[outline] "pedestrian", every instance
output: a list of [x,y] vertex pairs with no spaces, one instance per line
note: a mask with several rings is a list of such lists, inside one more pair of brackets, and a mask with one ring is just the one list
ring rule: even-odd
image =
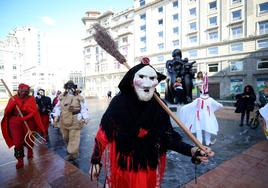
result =
[[201,93],[200,97],[194,100],[193,102],[186,105],[181,108],[180,113],[180,118],[183,123],[188,127],[191,132],[196,133],[196,136],[200,143],[203,143],[203,134],[204,132],[205,141],[205,145],[209,146],[215,143],[216,140],[211,141],[211,134],[217,135],[219,128],[219,126],[215,115],[215,111],[216,111],[223,107],[223,105],[219,103],[215,100],[209,96],[208,89],[208,78],[206,74],[204,75],[202,87],[198,87]]
[[75,85],[73,81],[69,80],[64,86],[65,92],[59,97],[59,101],[54,109],[55,111],[54,116],[54,127],[58,123],[60,123],[60,128],[63,138],[67,145],[67,153],[66,160],[76,160],[79,154],[80,135],[82,128],[87,124],[89,117],[87,109],[85,106],[85,102],[84,98],[80,95],[78,95],[76,90],[78,85]]
[[107,93],[108,100],[109,98],[110,100],[112,96],[112,92],[109,90]]
[[[170,117],[160,105],[153,96],[153,94],[158,83],[166,77],[159,73],[150,65],[148,58],[143,58],[142,62],[129,70],[119,84],[120,92],[112,100],[102,118],[95,140],[95,145],[91,159],[91,168],[90,172],[91,178],[97,178],[100,171],[102,154],[104,157],[104,165],[109,164],[105,181],[108,186],[112,188],[119,187],[130,188],[148,188],[159,187],[164,174],[166,154],[166,150],[173,150],[188,156],[194,156],[194,161],[196,160],[197,148],[190,145],[182,141],[182,137],[178,133],[174,131],[170,121]],[[215,154],[211,151],[208,156],[203,156],[204,152],[199,150],[199,155],[197,157],[199,161],[208,161],[208,157],[212,156]],[[211,150],[207,147],[207,153]]]
[[175,104],[181,104],[183,101],[183,97],[184,93],[181,81],[182,81],[181,77],[177,77],[175,83],[173,85],[175,93],[174,101],[175,99]]
[[[41,88],[41,89],[38,90],[38,93],[36,97],[35,98],[36,102],[38,106],[38,108],[42,122],[46,132],[46,135],[48,135],[49,120],[50,114],[52,110],[52,105],[50,97],[46,96],[45,95],[45,90]],[[37,131],[40,132],[40,130]]]
[[259,109],[260,114],[262,117],[262,127],[267,140],[268,140],[268,102],[265,106]]
[[58,90],[55,97],[54,98],[52,102],[52,107],[54,108],[58,102],[59,100],[60,94],[61,96],[61,92],[62,91]]
[[[27,135],[27,142],[31,147],[30,147],[25,143],[24,139],[28,131],[24,121],[26,121],[30,129],[30,130],[34,131],[38,129],[42,131],[45,135],[46,133],[42,123],[37,107],[34,96],[29,95],[30,91],[30,87],[28,85],[21,83],[18,87],[18,91],[16,95],[9,99],[8,103],[4,111],[4,116],[1,122],[1,127],[3,136],[9,148],[14,145],[14,155],[17,160],[16,167],[18,169],[24,167],[24,147],[28,149],[27,154],[28,159],[33,158],[33,152],[32,147],[34,146],[33,142],[29,138]],[[16,105],[18,106],[24,117],[21,117],[18,110],[17,111]]]
[[250,111],[253,111],[254,109],[256,97],[253,87],[250,85],[248,85],[244,87],[244,92],[236,95],[236,100],[235,107],[236,105],[235,113],[241,113],[241,118],[240,125],[238,126],[242,127],[244,124],[244,118],[246,113],[246,124],[249,125]]
[[200,97],[200,89],[202,85],[203,81],[203,75],[202,71],[199,71],[197,74],[197,76],[194,82],[194,86],[196,87],[197,95],[196,97],[198,97],[196,98]]

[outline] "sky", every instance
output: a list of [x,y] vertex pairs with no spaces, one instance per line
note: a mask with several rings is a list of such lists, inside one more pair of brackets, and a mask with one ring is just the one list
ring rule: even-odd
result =
[[87,11],[93,10],[95,11],[104,12],[110,10],[116,13],[124,10],[133,6],[135,0],[0,0],[0,40],[5,38],[9,32],[13,31],[17,27],[28,26],[36,28],[45,33],[48,39],[49,56],[48,59],[50,64],[61,66],[67,64],[71,69],[76,68],[81,65],[83,57],[82,56],[82,39],[85,35],[85,28],[81,19]]

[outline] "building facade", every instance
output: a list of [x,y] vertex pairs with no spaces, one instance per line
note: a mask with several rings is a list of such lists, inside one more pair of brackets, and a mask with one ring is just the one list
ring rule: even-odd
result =
[[[256,91],[268,86],[268,0],[254,0],[250,1],[242,0],[147,0],[134,0],[134,9],[128,9],[129,20],[126,24],[130,26],[128,31],[132,35],[127,35],[129,44],[131,50],[128,50],[128,61],[136,64],[138,60],[144,56],[149,57],[153,66],[160,72],[165,72],[165,64],[167,60],[172,59],[171,54],[174,49],[178,48],[182,50],[183,57],[187,57],[191,61],[195,60],[194,70],[208,73],[210,94],[212,97],[224,99],[231,98],[236,94],[242,92],[245,85],[249,84],[253,86]],[[89,32],[92,23],[99,22],[112,32],[114,37],[120,41],[115,18],[117,14],[111,13],[108,15],[99,13],[94,19],[89,20],[88,16],[82,19]],[[111,75],[110,73],[100,72],[96,72],[93,67],[87,69],[86,73],[86,85],[93,77],[93,73],[96,79],[104,78]],[[110,82],[109,86],[117,87],[118,82],[126,70],[108,69],[115,74],[120,74],[116,80],[107,78]],[[89,83],[92,93],[96,93],[103,89],[93,87],[101,87],[105,88],[101,79],[97,86],[95,81]],[[92,33],[88,32],[85,41],[90,38],[93,41]],[[92,59],[84,63],[96,64],[96,60]],[[105,16],[110,21],[102,23]],[[87,55],[94,56],[89,50]]]

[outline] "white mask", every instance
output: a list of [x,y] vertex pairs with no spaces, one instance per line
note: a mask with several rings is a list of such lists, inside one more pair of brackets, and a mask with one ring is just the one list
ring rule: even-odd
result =
[[149,66],[145,66],[137,72],[136,73],[134,76],[133,85],[136,93],[140,101],[149,101],[152,97],[156,87],[158,83],[157,77],[157,73],[156,72],[153,68]]

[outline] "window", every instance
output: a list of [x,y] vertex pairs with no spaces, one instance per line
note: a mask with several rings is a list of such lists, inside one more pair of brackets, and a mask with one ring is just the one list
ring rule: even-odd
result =
[[197,57],[197,50],[190,50],[189,52],[189,56],[192,57]]
[[211,55],[217,55],[218,53],[218,47],[209,47],[208,50],[208,54]]
[[233,52],[239,52],[243,51],[243,43],[233,43],[235,44],[231,44],[230,47],[230,51]]
[[192,44],[198,43],[197,42],[197,36],[195,34],[194,36],[190,36],[189,38],[189,42]]
[[127,43],[128,41],[128,37],[123,37],[122,40],[123,43]]
[[16,70],[17,69],[16,65],[13,65],[13,70]]
[[259,49],[266,48],[268,48],[268,39],[262,39],[264,40],[259,40],[257,41],[257,45]]
[[141,20],[145,20],[146,18],[146,14],[141,14],[140,17]]
[[179,40],[174,40],[173,42],[172,40],[173,46],[174,47],[178,47],[179,45]]
[[157,55],[157,61],[159,62],[163,62],[164,60],[164,56],[163,55],[159,55],[158,57]]
[[173,8],[178,8],[178,1],[174,1],[173,4]]
[[142,48],[140,48],[141,53],[142,52],[146,52],[146,47]]
[[260,35],[264,34],[268,34],[268,21],[262,21],[264,22],[259,22],[259,33]]
[[179,28],[178,27],[174,27],[173,30],[173,34],[178,34],[179,32]]
[[217,16],[213,16],[215,17],[210,17],[209,20],[209,26],[217,26]]
[[209,41],[214,42],[218,40],[218,31],[214,31],[209,33],[208,32],[208,37]]
[[192,8],[190,9],[189,10],[189,14],[191,17],[195,17],[196,15],[196,8]]
[[173,17],[173,21],[178,21],[178,14],[174,14]]
[[234,72],[243,71],[243,61],[234,61],[230,62],[230,72]]
[[268,69],[268,58],[264,58],[266,59],[261,59],[258,61],[257,62],[257,70]]
[[140,0],[139,3],[140,1],[140,6],[144,6],[145,4],[145,0]]
[[163,49],[164,48],[164,44],[163,43],[159,43],[161,44],[158,44],[158,49]]
[[196,31],[197,29],[196,22],[193,22],[189,24],[190,28],[190,31]]
[[158,32],[158,36],[159,38],[163,38],[163,31],[159,31],[161,32]]
[[218,72],[218,63],[214,64],[208,64],[208,68],[209,72]]
[[144,43],[146,42],[146,37],[144,36],[140,38],[140,41]]
[[241,3],[241,0],[231,0],[231,4],[234,4]]
[[215,10],[217,10],[217,2],[215,1],[213,1],[209,3],[209,9],[210,11]]
[[158,12],[161,13],[163,13],[163,7],[162,6],[158,8]]
[[234,21],[241,20],[242,17],[241,10],[236,10],[238,11],[233,11],[231,14],[231,20]]
[[13,75],[13,79],[17,79],[17,76],[15,75]]
[[158,25],[163,25],[163,19],[159,19],[158,21]]
[[238,38],[240,38],[242,35],[242,26],[237,26],[239,27],[235,27],[231,28],[231,35],[233,39]]
[[141,27],[140,25],[140,30],[144,32],[146,31],[146,25],[142,25]]
[[259,4],[259,14],[263,14],[268,12],[268,2],[263,3]]

